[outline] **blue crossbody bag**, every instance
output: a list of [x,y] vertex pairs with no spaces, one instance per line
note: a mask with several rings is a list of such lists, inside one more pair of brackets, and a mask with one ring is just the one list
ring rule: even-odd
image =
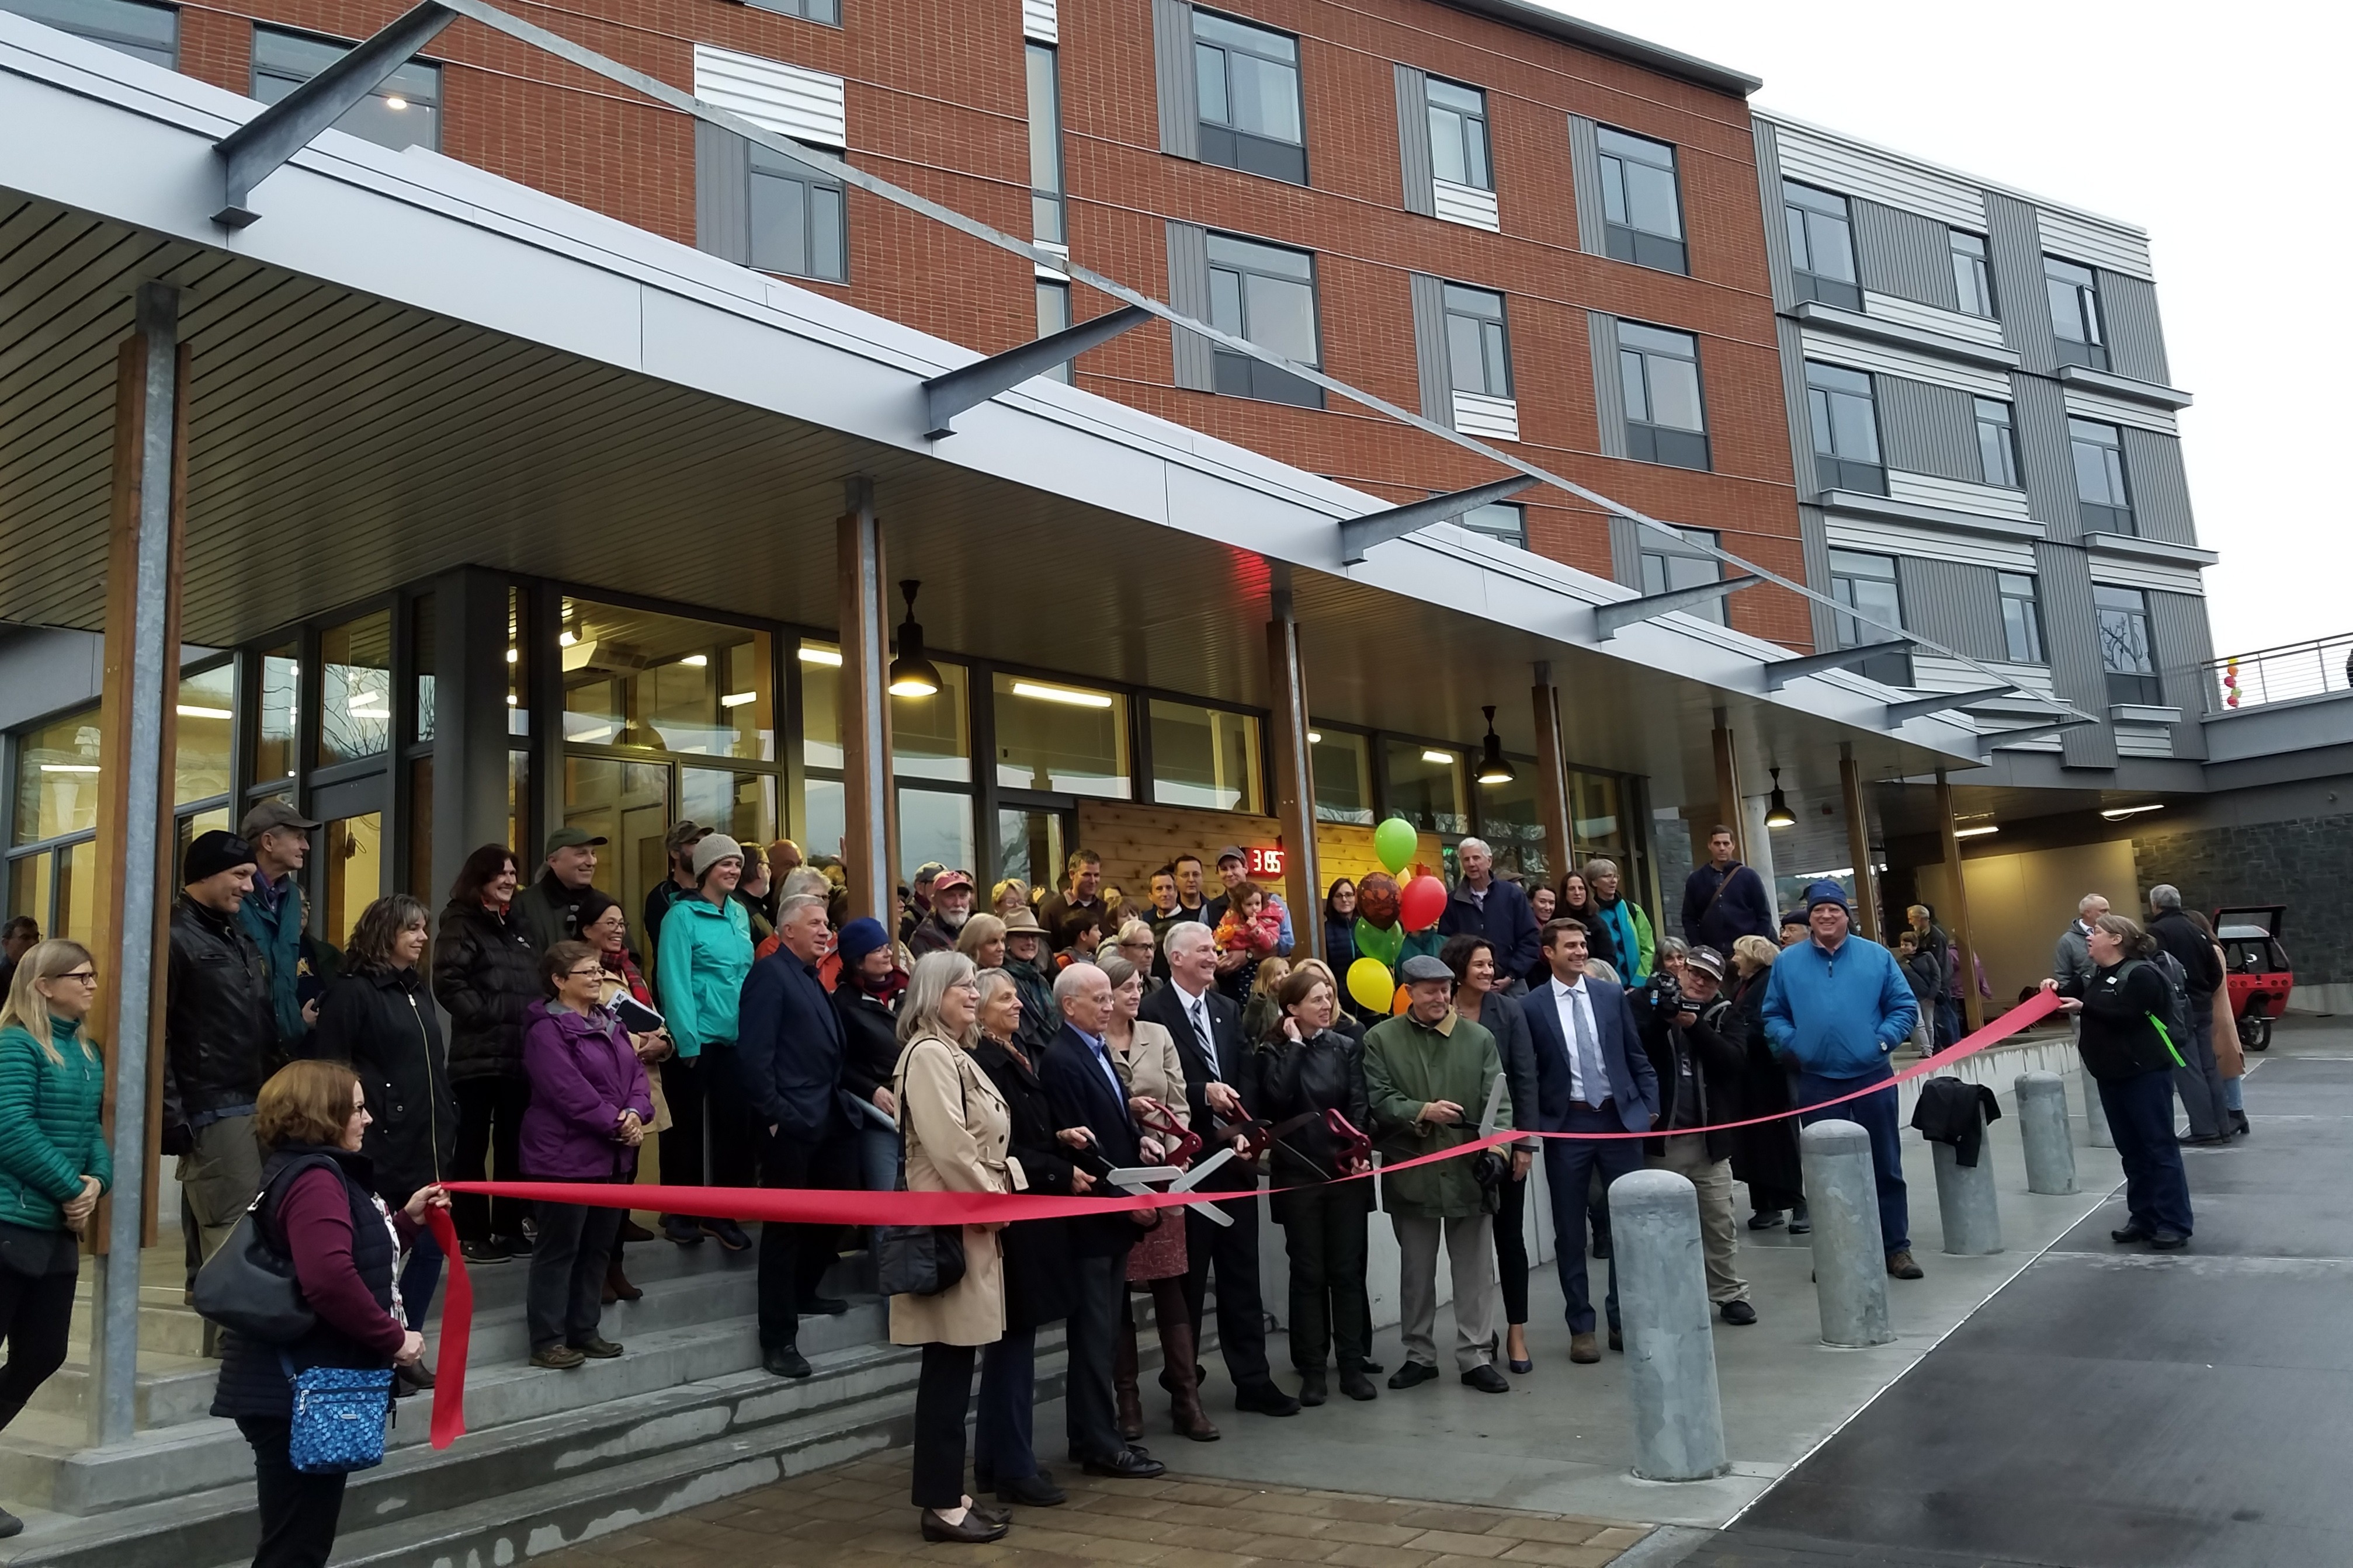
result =
[[303,1474],[339,1474],[368,1468],[382,1463],[390,1419],[394,1373],[389,1369],[359,1369],[320,1366],[298,1372],[283,1350],[279,1358],[292,1390],[292,1413],[289,1444],[290,1468]]

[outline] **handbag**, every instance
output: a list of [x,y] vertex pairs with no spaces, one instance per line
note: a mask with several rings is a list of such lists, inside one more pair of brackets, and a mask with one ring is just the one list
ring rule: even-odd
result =
[[[948,1291],[963,1279],[967,1268],[961,1226],[883,1226],[876,1227],[874,1251],[880,1291],[886,1295],[937,1296]],[[898,1173],[895,1191],[907,1191],[904,1112],[898,1125]],[[903,1108],[903,1072],[905,1058],[903,1052],[893,1088]]]
[[327,1162],[308,1161],[290,1165],[259,1193],[239,1217],[228,1238],[199,1269],[194,1285],[193,1305],[201,1317],[232,1332],[267,1342],[283,1344],[300,1339],[315,1326],[317,1317],[301,1294],[291,1258],[269,1242],[262,1233],[259,1212],[279,1182]]
[[392,1409],[393,1370],[319,1366],[298,1372],[281,1349],[279,1360],[292,1389],[292,1410],[288,1458],[292,1469],[304,1474],[339,1474],[373,1468],[382,1462]]

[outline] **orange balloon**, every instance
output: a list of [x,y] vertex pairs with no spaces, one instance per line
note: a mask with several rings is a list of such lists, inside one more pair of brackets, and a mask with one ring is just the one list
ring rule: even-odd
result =
[[1392,1016],[1402,1016],[1407,1012],[1409,1005],[1409,989],[1402,984],[1398,987],[1393,999],[1392,1009]]

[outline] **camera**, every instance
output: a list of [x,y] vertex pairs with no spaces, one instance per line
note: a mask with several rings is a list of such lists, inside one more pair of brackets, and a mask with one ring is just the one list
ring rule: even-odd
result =
[[1650,977],[1645,986],[1651,1005],[1665,1016],[1672,1016],[1685,1009],[1680,981],[1672,973],[1662,970]]

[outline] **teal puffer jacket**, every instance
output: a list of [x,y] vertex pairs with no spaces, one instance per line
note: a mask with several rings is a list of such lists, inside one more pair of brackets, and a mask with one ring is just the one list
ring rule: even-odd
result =
[[56,1232],[66,1228],[60,1205],[79,1195],[84,1173],[111,1188],[111,1164],[100,1118],[104,1078],[102,1063],[81,1045],[77,1026],[52,1018],[52,1043],[61,1061],[54,1063],[28,1031],[17,1024],[0,1030],[0,1222]]

